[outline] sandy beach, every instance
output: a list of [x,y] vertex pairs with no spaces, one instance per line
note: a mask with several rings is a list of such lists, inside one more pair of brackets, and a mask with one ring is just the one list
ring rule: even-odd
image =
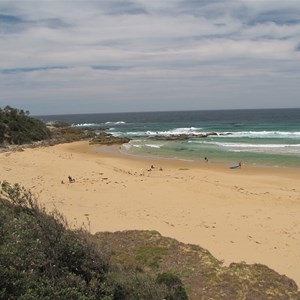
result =
[[[84,222],[93,234],[98,231],[114,231],[134,229],[156,230],[165,236],[172,237],[182,242],[196,244],[208,250],[217,258],[223,260],[226,265],[232,262],[260,263],[265,264],[281,274],[285,274],[296,281],[300,286],[300,169],[282,168],[269,168],[244,166],[240,169],[230,170],[227,165],[208,163],[194,163],[185,161],[155,160],[130,157],[121,154],[118,147],[109,147],[89,146],[87,141],[42,148],[26,149],[21,152],[12,152],[0,153],[0,181],[6,180],[11,183],[19,183],[32,191],[43,204],[50,210],[55,207],[65,215],[72,227],[81,226]],[[75,183],[69,183],[68,175],[75,178]],[[148,171],[152,164],[154,169]]]

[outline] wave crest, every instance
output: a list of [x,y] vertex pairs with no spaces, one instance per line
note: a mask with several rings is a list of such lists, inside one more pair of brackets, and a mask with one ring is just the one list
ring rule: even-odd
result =
[[107,125],[118,125],[125,124],[127,123],[123,121],[119,121],[113,122],[109,121],[104,123]]
[[300,138],[300,132],[279,131],[242,131],[240,132],[232,132],[230,135],[230,137],[240,137],[259,138]]
[[83,123],[81,124],[72,124],[72,127],[92,127],[101,126],[99,124],[93,123]]

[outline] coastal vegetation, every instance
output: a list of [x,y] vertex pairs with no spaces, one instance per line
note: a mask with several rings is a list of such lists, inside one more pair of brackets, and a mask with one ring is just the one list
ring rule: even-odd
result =
[[11,144],[18,145],[26,143],[48,139],[51,137],[51,133],[44,123],[36,119],[29,116],[29,112],[7,106],[2,109],[0,107],[0,144]]
[[0,183],[0,299],[97,299],[114,300],[157,299],[176,300],[201,299],[300,299],[298,288],[294,281],[260,264],[248,265],[244,263],[235,263],[226,267],[206,250],[198,246],[184,244],[170,238],[163,237],[156,231],[142,231],[104,232],[91,235],[86,228],[71,230],[65,218],[57,211],[48,212],[42,207],[31,193],[17,184],[11,185],[4,181]]

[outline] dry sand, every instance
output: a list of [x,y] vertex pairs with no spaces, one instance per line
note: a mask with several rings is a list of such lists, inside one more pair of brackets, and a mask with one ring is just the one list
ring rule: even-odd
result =
[[[197,244],[209,250],[216,258],[221,259],[227,264],[231,262],[263,263],[280,273],[285,274],[300,284],[300,169],[280,168],[257,168],[244,166],[240,169],[231,170],[225,165],[209,163],[194,163],[178,161],[139,159],[121,155],[114,146],[115,153],[108,147],[89,146],[86,141],[43,148],[27,149],[23,152],[0,153],[0,180],[6,180],[12,183],[16,182],[30,189],[49,210],[55,207],[63,213],[74,227],[85,223],[93,233],[100,231],[113,231],[133,229],[158,230],[162,235],[175,238],[181,242]],[[68,183],[68,175],[76,179],[75,183]],[[152,163],[155,167],[151,172],[147,171]],[[160,165],[164,171],[159,170]]]

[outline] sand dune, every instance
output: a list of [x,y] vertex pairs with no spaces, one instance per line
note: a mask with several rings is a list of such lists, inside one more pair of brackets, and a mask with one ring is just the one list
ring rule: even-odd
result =
[[[84,223],[93,233],[99,231],[113,231],[129,229],[152,229],[183,242],[198,244],[207,249],[219,259],[223,259],[225,263],[244,261],[248,263],[263,263],[280,273],[290,277],[300,284],[300,170],[287,168],[257,168],[245,166],[241,169],[231,170],[226,165],[209,163],[194,163],[179,161],[153,160],[129,157],[120,154],[117,147],[113,148],[90,146],[86,141],[44,148],[28,149],[22,152],[0,153],[0,180],[6,180],[12,183],[17,182],[32,190],[37,197],[50,209],[55,207],[64,213],[72,226],[79,226]],[[75,183],[69,183],[68,175],[75,178]],[[152,164],[155,168],[147,172]]]

